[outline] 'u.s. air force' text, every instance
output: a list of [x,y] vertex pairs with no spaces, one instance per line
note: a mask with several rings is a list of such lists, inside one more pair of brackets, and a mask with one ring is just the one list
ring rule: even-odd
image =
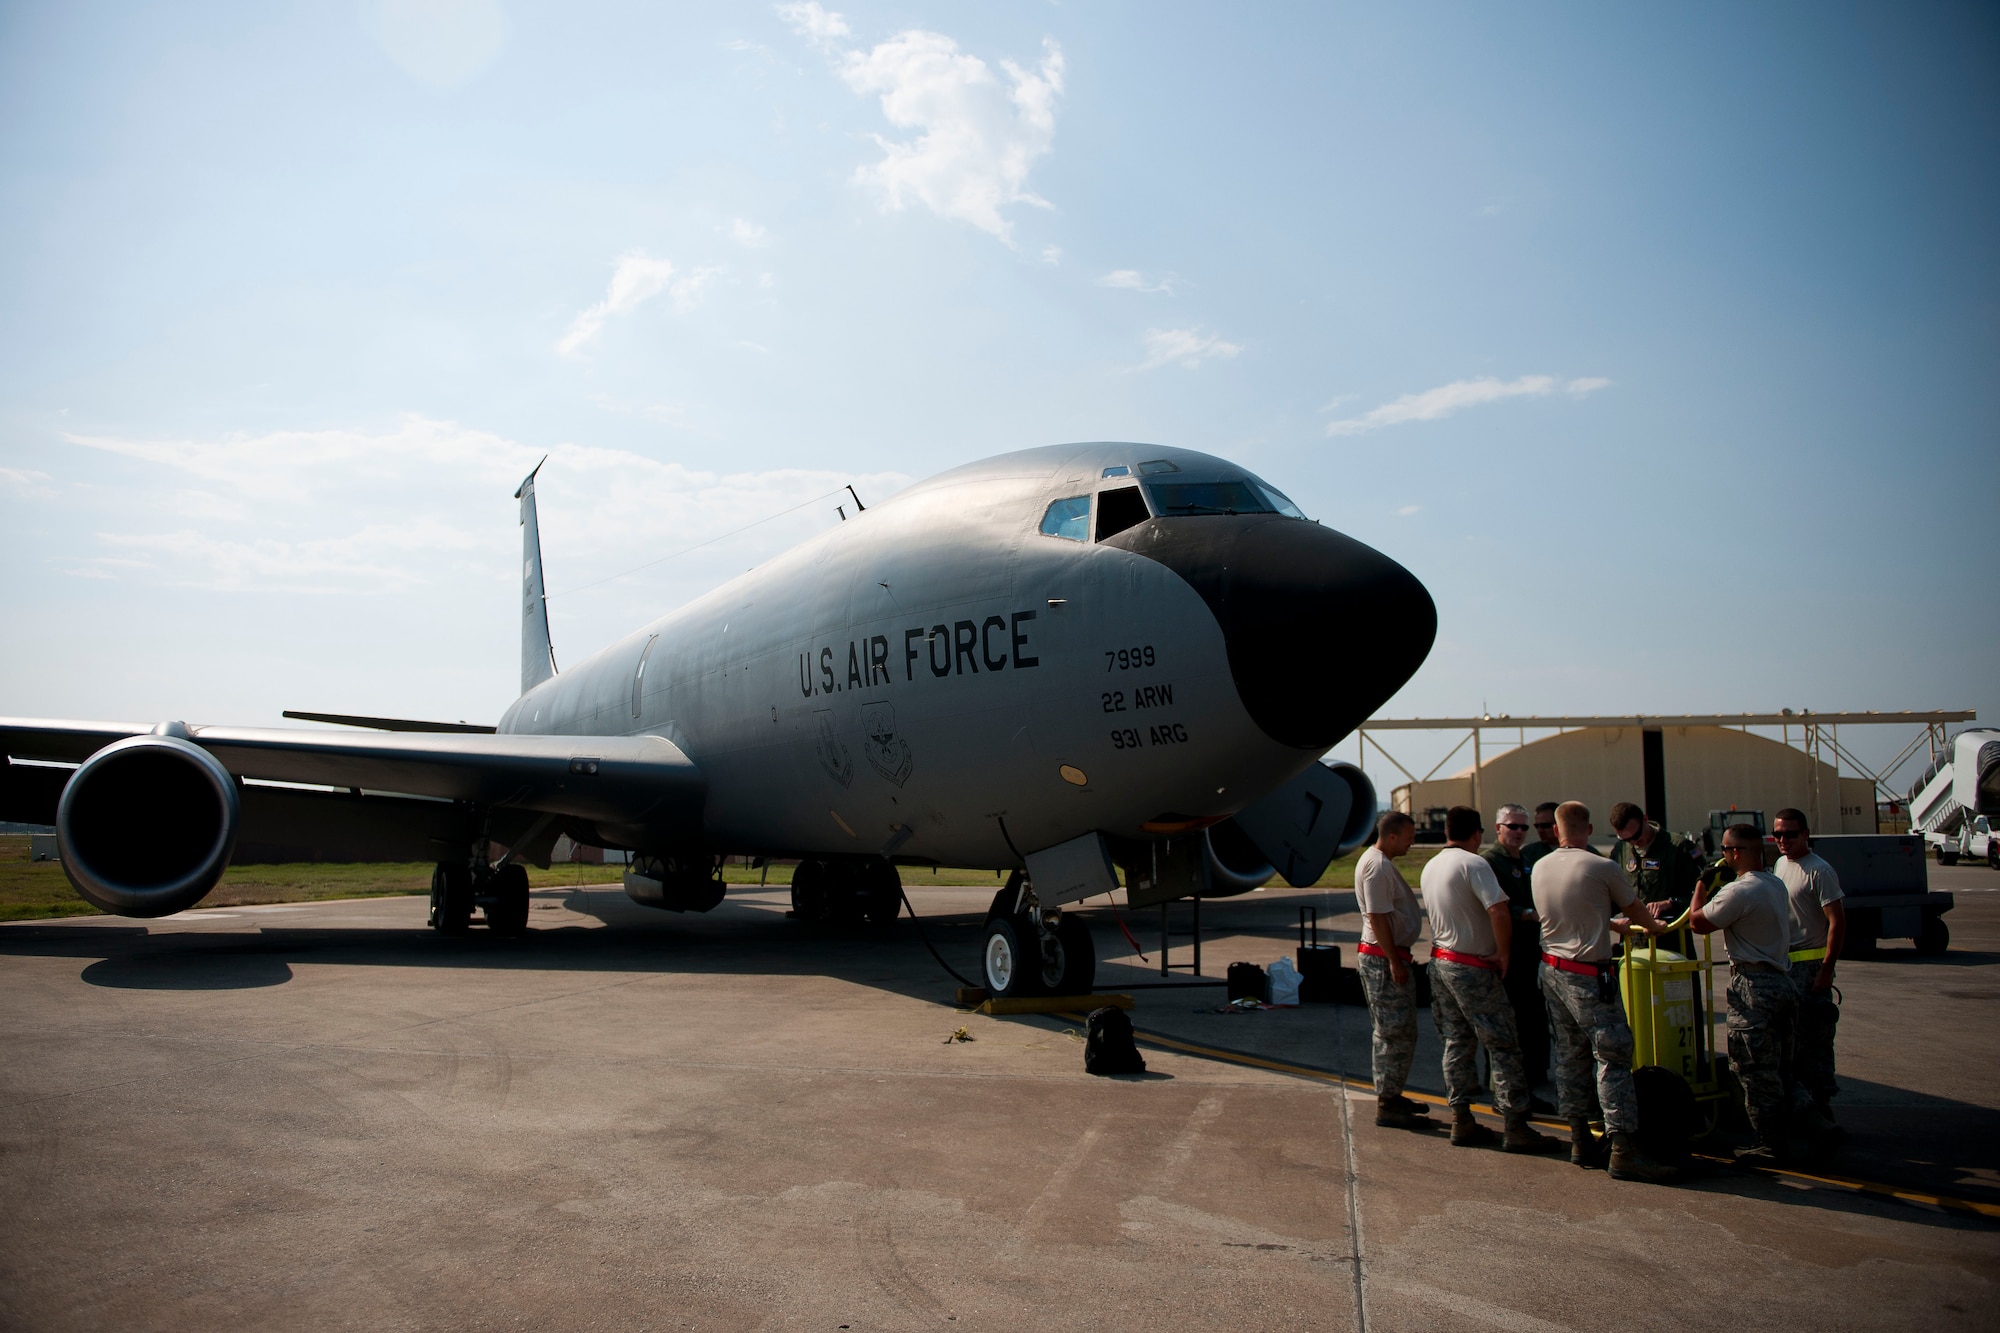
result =
[[[965,619],[902,631],[902,655],[906,681],[916,681],[920,663],[934,678],[1038,667],[1040,657],[1029,654],[1031,626],[1036,611],[1016,611],[1009,616],[990,615],[981,620]],[[832,645],[798,655],[802,696],[806,697],[893,683],[890,636],[875,635],[846,642],[844,679],[839,673],[839,656]]]

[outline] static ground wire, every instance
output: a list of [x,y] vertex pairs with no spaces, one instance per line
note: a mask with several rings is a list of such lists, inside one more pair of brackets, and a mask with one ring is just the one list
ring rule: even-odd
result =
[[959,973],[945,960],[932,943],[924,930],[905,889],[899,883],[899,895],[915,926],[920,939],[932,956],[944,970],[962,985],[968,988],[977,989],[976,983],[969,981]]

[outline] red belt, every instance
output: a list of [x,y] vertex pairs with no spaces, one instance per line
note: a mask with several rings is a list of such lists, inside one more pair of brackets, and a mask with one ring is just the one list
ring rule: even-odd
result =
[[1594,963],[1580,962],[1544,953],[1541,960],[1561,971],[1575,974],[1595,977],[1602,969],[1611,965],[1609,959],[1602,963]]
[[[1389,957],[1389,953],[1373,942],[1362,941],[1357,945],[1358,953],[1382,957]],[[1411,959],[1409,950],[1400,946],[1395,946],[1396,956],[1407,962]]]
[[1498,963],[1485,957],[1440,948],[1433,946],[1431,954],[1432,961],[1441,961],[1488,970],[1498,971]]

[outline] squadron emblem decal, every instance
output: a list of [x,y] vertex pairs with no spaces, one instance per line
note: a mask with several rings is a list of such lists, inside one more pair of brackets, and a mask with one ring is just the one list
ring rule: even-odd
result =
[[863,705],[862,719],[866,740],[863,753],[877,773],[900,788],[912,773],[913,759],[908,742],[897,737],[894,710],[888,702],[875,702]]
[[847,747],[838,740],[834,728],[833,709],[815,710],[813,715],[817,734],[817,755],[828,774],[844,788],[851,785],[853,774],[852,757]]

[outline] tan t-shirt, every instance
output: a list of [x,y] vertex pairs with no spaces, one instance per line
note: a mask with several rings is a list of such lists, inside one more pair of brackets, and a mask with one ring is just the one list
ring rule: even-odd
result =
[[1380,945],[1367,918],[1370,913],[1386,914],[1393,918],[1394,945],[1407,949],[1417,940],[1421,925],[1420,909],[1415,896],[1395,864],[1376,847],[1371,846],[1363,853],[1356,866],[1356,894],[1360,910],[1363,914],[1362,942]]
[[1704,917],[1722,930],[1731,963],[1759,962],[1771,964],[1781,969],[1788,968],[1788,948],[1793,928],[1785,884],[1769,872],[1755,871],[1730,882],[1703,906]]
[[1457,847],[1447,847],[1426,864],[1420,878],[1423,906],[1430,919],[1434,948],[1489,958],[1498,951],[1488,907],[1508,901],[1491,866],[1481,857]]
[[1824,910],[1826,905],[1845,898],[1837,873],[1828,862],[1809,850],[1802,858],[1780,857],[1774,871],[1786,887],[1792,926],[1790,944],[1791,950],[1810,950],[1823,948],[1827,945],[1829,926]]
[[1541,923],[1543,952],[1578,962],[1609,961],[1613,943],[1608,921],[1636,899],[1636,891],[1616,863],[1589,850],[1565,847],[1541,857],[1534,866],[1530,887]]

